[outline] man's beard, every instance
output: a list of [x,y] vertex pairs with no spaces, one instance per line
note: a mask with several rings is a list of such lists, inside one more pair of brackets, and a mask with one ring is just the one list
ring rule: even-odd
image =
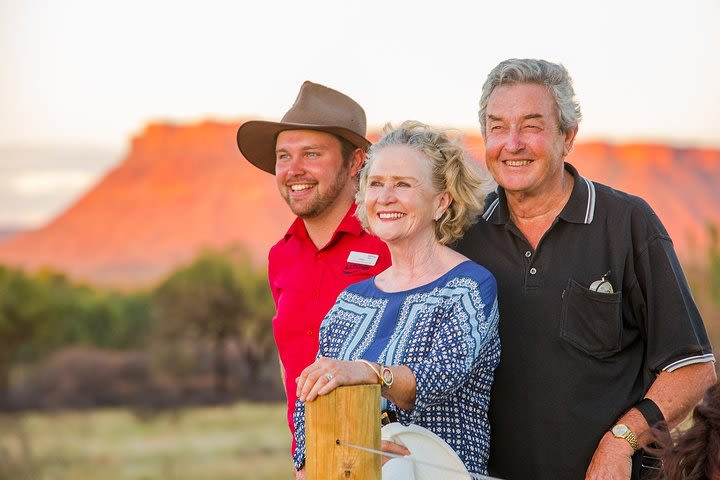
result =
[[[289,195],[285,196],[286,202],[294,214],[299,217],[305,219],[313,218],[321,214],[336,201],[345,187],[345,182],[350,181],[348,178],[348,168],[342,167],[338,172],[329,190],[321,194],[319,192],[311,202],[303,202],[299,205],[294,205]],[[318,185],[312,188],[318,188]]]

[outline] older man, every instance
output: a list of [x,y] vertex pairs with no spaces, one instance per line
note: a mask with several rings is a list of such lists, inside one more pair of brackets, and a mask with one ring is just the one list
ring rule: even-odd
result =
[[318,332],[321,321],[342,290],[349,285],[377,274],[389,266],[390,258],[386,245],[376,237],[364,232],[355,215],[356,176],[365,159],[365,153],[370,143],[366,138],[366,118],[363,108],[349,97],[335,90],[310,82],[304,82],[294,104],[280,122],[248,121],[238,129],[237,142],[240,150],[247,160],[262,170],[275,175],[279,192],[297,218],[282,239],[269,252],[269,280],[276,307],[276,315],[273,320],[273,331],[280,357],[288,405],[288,421],[292,431],[292,418],[296,397],[296,379],[305,367],[314,362],[318,347]]
[[681,421],[715,378],[714,359],[705,329],[665,228],[644,200],[583,178],[573,166],[563,161],[573,146],[581,116],[568,73],[563,66],[540,60],[512,60],[501,62],[490,74],[483,87],[479,116],[485,142],[487,167],[499,185],[482,218],[457,246],[458,250],[491,270],[498,280],[503,352],[493,388],[490,412],[492,430],[490,472],[507,479],[638,479],[647,425],[664,419],[671,426]]

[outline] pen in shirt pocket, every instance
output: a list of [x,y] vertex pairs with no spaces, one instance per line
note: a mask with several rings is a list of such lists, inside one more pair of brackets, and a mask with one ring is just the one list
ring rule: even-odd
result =
[[610,276],[611,271],[609,270],[606,274],[602,275],[601,279],[595,281],[590,285],[589,290],[594,291],[601,293],[609,294],[614,293],[614,289],[612,283],[606,278]]

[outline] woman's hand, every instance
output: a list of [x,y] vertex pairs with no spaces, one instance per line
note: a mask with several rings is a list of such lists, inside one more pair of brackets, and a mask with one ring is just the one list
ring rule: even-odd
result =
[[340,360],[322,357],[306,368],[296,380],[297,385],[296,394],[301,401],[306,402],[312,401],[319,395],[325,395],[339,386],[346,385],[373,384],[378,382],[377,376],[371,371],[370,367],[360,362]]
[[[410,455],[410,451],[407,448],[400,444],[385,440],[382,441],[381,450],[384,452],[390,453],[396,455],[401,455],[405,456]],[[384,465],[388,461],[395,457],[381,456],[381,464]]]

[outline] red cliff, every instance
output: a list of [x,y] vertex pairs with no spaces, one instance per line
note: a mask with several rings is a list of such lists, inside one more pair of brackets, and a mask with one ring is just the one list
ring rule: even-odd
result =
[[[189,260],[203,247],[219,248],[233,244],[244,244],[258,262],[263,262],[270,247],[286,230],[293,217],[275,189],[274,177],[255,168],[242,158],[235,144],[236,124],[205,122],[193,125],[150,125],[134,140],[126,159],[66,211],[42,228],[15,236],[0,243],[0,262],[34,269],[46,266],[64,271],[74,277],[105,284],[130,286],[153,282],[178,265]],[[590,143],[577,145],[569,158],[584,176],[645,198],[664,221],[682,257],[689,258],[694,246],[703,246],[707,240],[706,224],[720,224],[720,150],[682,149],[661,145],[614,145]],[[466,137],[467,150],[476,158],[482,158],[482,139],[475,133]],[[376,140],[377,130],[369,136]]]
[[242,158],[235,144],[236,124],[203,123],[189,126],[151,125],[134,140],[127,158],[65,212],[42,228],[19,235],[0,245],[0,261],[32,269],[47,266],[64,271],[75,277],[106,284],[127,285],[146,283],[155,280],[179,264],[188,261],[203,247],[217,248],[242,242],[259,261],[265,258],[269,244],[283,234],[292,217],[275,190],[274,177],[255,168]]

